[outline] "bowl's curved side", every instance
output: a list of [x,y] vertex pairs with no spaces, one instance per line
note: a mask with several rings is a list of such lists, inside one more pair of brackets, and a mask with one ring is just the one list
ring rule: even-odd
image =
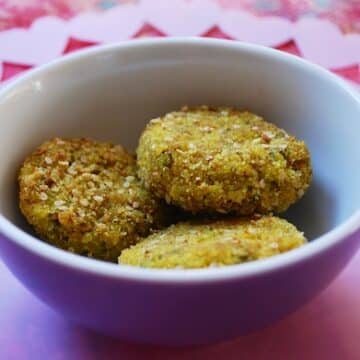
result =
[[26,287],[44,302],[63,315],[75,322],[95,330],[129,341],[169,345],[179,345],[202,344],[229,339],[269,325],[297,309],[312,298],[329,284],[344,267],[355,253],[359,245],[360,231],[335,246],[316,256],[294,265],[259,276],[211,282],[185,283],[171,283],[128,280],[119,278],[111,278],[100,275],[96,275],[56,263],[27,251],[14,242],[0,239],[0,251],[7,266]]
[[[67,56],[28,73],[0,91],[0,108],[3,130],[0,134],[0,150],[8,154],[0,164],[0,232],[30,251],[56,262],[89,272],[105,274],[110,277],[131,278],[135,280],[157,278],[166,281],[211,281],[260,274],[317,255],[340,242],[360,227],[359,195],[356,191],[360,173],[352,164],[360,160],[358,141],[360,102],[354,92],[346,87],[343,82],[323,69],[290,55],[258,46],[227,41],[198,39],[164,39],[132,42],[95,48]],[[307,246],[277,258],[216,271],[193,271],[184,279],[181,272],[152,272],[136,269],[131,270],[62,253],[24,232],[21,228],[24,224],[14,201],[16,172],[14,168],[36,145],[52,136],[87,136],[120,142],[127,146],[134,145],[138,136],[149,118],[188,103],[236,104],[252,108],[305,140],[311,152],[315,171],[313,186],[301,202],[292,208],[298,211],[292,220],[313,241]],[[25,118],[24,131],[19,132]],[[343,118],[348,121],[347,126],[343,125]],[[14,137],[18,140],[14,147]]]
[[[174,345],[197,344],[227,339],[265,326],[295,310],[329,284],[355,253],[359,245],[360,215],[356,190],[360,174],[351,164],[358,159],[358,116],[360,105],[353,92],[326,71],[276,51],[248,45],[234,45],[230,42],[187,40],[178,39],[125,44],[105,47],[76,54],[34,71],[0,92],[0,104],[6,116],[2,117],[5,124],[12,124],[2,134],[0,148],[10,156],[4,158],[0,179],[1,195],[0,207],[8,219],[0,214],[0,253],[9,268],[21,282],[43,301],[65,316],[88,327],[132,341]],[[129,136],[129,127],[135,135],[141,130],[152,108],[151,116],[177,106],[178,102],[188,100],[210,103],[214,101],[258,105],[255,110],[290,126],[296,134],[304,130],[304,138],[313,148],[318,167],[318,189],[324,189],[340,200],[339,219],[315,235],[326,233],[305,246],[283,255],[262,261],[216,269],[186,271],[176,270],[147,270],[114,265],[79,257],[54,248],[24,232],[13,221],[18,210],[13,202],[15,194],[14,173],[8,172],[33,145],[50,134],[65,136],[73,133],[75,124],[78,134],[109,136],[109,140],[135,142],[135,136]],[[299,217],[306,218],[311,224],[332,217],[317,195],[311,205],[321,204],[320,212],[308,214],[301,208]],[[17,132],[25,115],[29,114],[22,133]],[[346,128],[341,121],[350,114],[351,121]],[[351,146],[341,143],[337,148],[339,137],[345,139]],[[148,81],[139,81],[139,72],[143,68],[142,76]],[[18,146],[12,148],[14,135]],[[109,119],[103,119],[104,108]],[[127,121],[116,122],[119,116]],[[138,104],[139,96],[144,106]],[[167,93],[172,95],[164,101]]]

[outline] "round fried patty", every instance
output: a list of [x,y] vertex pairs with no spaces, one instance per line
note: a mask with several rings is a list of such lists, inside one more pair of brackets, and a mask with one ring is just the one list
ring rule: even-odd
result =
[[154,119],[149,123],[141,137],[137,151],[139,170],[139,175],[147,188],[161,198],[165,198],[168,203],[174,204],[194,213],[230,213],[244,215],[256,213],[283,212],[303,195],[310,183],[312,174],[309,152],[304,142],[299,140],[253,113],[227,108],[212,108],[204,106],[191,109],[185,107],[179,111],[169,113],[163,117]]
[[56,138],[43,144],[32,153],[25,161],[19,172],[20,208],[25,217],[39,235],[48,242],[61,248],[83,255],[111,261],[115,261],[123,248],[135,243],[142,237],[148,235],[152,228],[159,228],[163,217],[163,207],[142,186],[136,175],[135,159],[124,150],[121,146],[98,142],[88,139],[75,139],[65,140]]
[[198,220],[179,223],[152,235],[143,241],[122,252],[118,263],[150,268],[203,268],[211,266],[217,266],[237,264],[268,257],[283,253],[303,245],[306,241],[302,233],[297,230],[295,226],[280,218],[271,216],[266,216],[256,219],[243,218],[218,220]]

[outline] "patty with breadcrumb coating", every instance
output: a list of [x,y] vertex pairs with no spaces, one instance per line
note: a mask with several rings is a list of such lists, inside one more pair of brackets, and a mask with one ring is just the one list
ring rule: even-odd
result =
[[252,113],[229,108],[211,108],[204,105],[190,109],[185,107],[179,111],[172,112],[162,117],[151,120],[142,134],[137,151],[139,175],[147,188],[157,196],[192,213],[230,213],[240,215],[262,214],[283,212],[303,195],[310,183],[312,175],[310,155],[305,143],[288,134],[283,130]]
[[162,268],[166,269],[175,268],[202,268],[237,264],[269,257],[289,251],[305,244],[306,240],[302,233],[297,230],[295,226],[280,218],[271,216],[266,216],[259,218],[243,218],[216,220],[199,220],[179,223],[152,235],[143,241],[122,252],[118,263],[148,268]]
[[42,144],[27,158],[21,168],[18,176],[20,208],[25,217],[34,228],[37,234],[49,243],[66,250],[82,255],[115,262],[122,250],[150,233],[153,228],[160,228],[164,219],[164,206],[144,189],[136,175],[136,160],[119,145],[98,142],[88,139],[71,139],[67,140],[56,138]]

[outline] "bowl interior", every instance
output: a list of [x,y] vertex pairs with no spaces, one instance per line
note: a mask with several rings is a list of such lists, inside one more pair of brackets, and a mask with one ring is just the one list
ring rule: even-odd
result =
[[1,121],[0,142],[0,212],[18,226],[27,229],[18,209],[16,176],[21,162],[40,143],[52,137],[87,137],[120,143],[132,151],[136,148],[138,137],[148,120],[185,104],[231,105],[256,112],[300,138],[305,140],[311,150],[314,178],[311,188],[301,201],[292,207],[285,215],[312,239],[330,230],[343,221],[359,208],[360,200],[360,154],[358,137],[360,133],[359,104],[355,98],[335,80],[323,72],[302,62],[274,51],[227,42],[184,40],[164,40],[147,42],[140,41],[127,45],[106,47],[70,57],[27,76],[0,95],[0,117]]

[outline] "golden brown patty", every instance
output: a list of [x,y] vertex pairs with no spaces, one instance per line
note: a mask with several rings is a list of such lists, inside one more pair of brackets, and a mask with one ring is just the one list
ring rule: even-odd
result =
[[312,173],[309,152],[305,144],[274,125],[265,121],[257,115],[228,108],[211,108],[204,106],[191,109],[184,108],[180,111],[170,113],[161,118],[153,119],[142,134],[137,151],[139,170],[139,175],[147,188],[158,196],[193,213],[206,212],[232,213],[246,215],[254,213],[283,212],[303,195],[310,183]]
[[142,237],[148,235],[151,229],[159,226],[162,219],[162,206],[141,186],[136,174],[135,160],[120,145],[114,146],[107,143],[101,143],[88,139],[78,139],[64,140],[57,138],[40,145],[25,161],[19,173],[20,201],[20,209],[38,234],[50,243],[64,249],[80,254],[101,259],[115,261],[123,248],[135,243]]
[[259,219],[232,219],[213,221],[200,220],[180,223],[154,234],[131,248],[123,250],[118,263],[151,268],[205,268],[203,267],[237,264],[268,257],[283,253],[303,245],[306,241],[302,233],[284,219],[270,216],[265,216]]

